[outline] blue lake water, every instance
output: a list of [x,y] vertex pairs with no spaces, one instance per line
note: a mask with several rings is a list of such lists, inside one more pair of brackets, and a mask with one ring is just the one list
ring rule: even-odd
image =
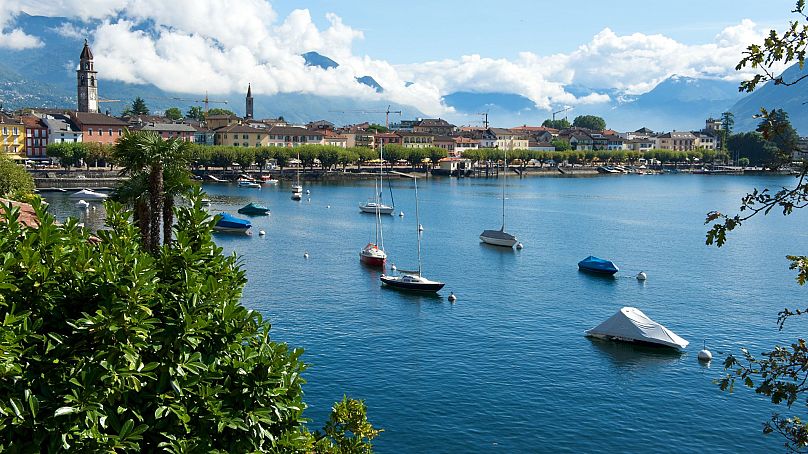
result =
[[[737,352],[744,345],[756,353],[805,333],[805,321],[793,320],[779,333],[775,314],[784,307],[797,307],[804,294],[788,269],[787,254],[804,253],[806,213],[755,219],[733,234],[725,248],[705,247],[704,213],[714,209],[734,213],[742,195],[753,187],[777,187],[795,182],[791,177],[760,177],[668,175],[509,179],[507,230],[516,234],[526,247],[518,252],[479,244],[480,231],[500,227],[500,184],[497,180],[432,178],[419,181],[424,275],[447,284],[437,297],[401,293],[379,286],[379,272],[360,265],[357,252],[374,237],[374,216],[360,214],[357,205],[371,196],[374,182],[306,183],[311,200],[291,201],[289,184],[252,190],[229,185],[205,185],[213,203],[211,210],[232,212],[252,200],[270,206],[272,216],[252,218],[254,236],[216,235],[219,245],[242,256],[249,280],[244,293],[243,304],[264,313],[273,324],[273,339],[304,348],[308,368],[305,392],[313,428],[321,427],[333,403],[346,395],[366,400],[371,421],[386,431],[374,443],[379,452],[766,452],[780,450],[781,439],[761,434],[761,425],[777,407],[746,389],[723,394],[712,381],[722,376],[722,352]],[[587,339],[583,333],[625,306],[635,306],[692,343],[682,355]],[[416,265],[416,229],[412,182],[393,181],[397,216],[383,216],[385,246],[390,262],[408,270]],[[579,273],[575,264],[589,254],[612,259],[622,270],[612,279]],[[704,341],[717,357],[710,366],[700,365],[695,356]],[[74,209],[62,196],[50,196],[55,212]],[[649,275],[644,284],[633,278],[641,269]],[[453,305],[445,299],[451,291],[459,298]]]

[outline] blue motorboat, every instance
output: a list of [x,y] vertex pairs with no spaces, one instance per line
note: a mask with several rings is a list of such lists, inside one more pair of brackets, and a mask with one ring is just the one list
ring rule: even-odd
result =
[[214,231],[225,232],[246,233],[251,227],[251,223],[249,220],[241,219],[227,213],[219,213],[220,218],[216,223],[214,227]]
[[578,263],[579,270],[596,273],[612,275],[619,271],[618,267],[611,261],[592,256],[589,256]]

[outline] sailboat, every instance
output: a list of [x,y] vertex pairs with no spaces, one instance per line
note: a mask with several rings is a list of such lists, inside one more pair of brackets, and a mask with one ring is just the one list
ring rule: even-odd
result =
[[[359,207],[361,212],[374,214],[376,213],[388,215],[394,213],[394,205],[386,205],[382,203],[381,195],[383,191],[383,172],[384,168],[383,153],[383,147],[381,144],[379,148],[380,154],[380,167],[379,182],[375,192],[374,197],[363,203],[360,203]],[[392,200],[392,189],[391,191],[391,202]]]
[[[502,227],[498,230],[484,230],[479,237],[482,242],[492,245],[506,247],[513,247],[518,242],[517,237],[509,233],[505,232],[505,208],[506,192],[507,173],[508,169],[507,164],[507,152],[506,150],[504,160],[504,175],[502,187]],[[512,141],[511,143],[509,148],[512,148]]]
[[382,229],[381,222],[381,215],[379,207],[377,203],[376,214],[376,231],[376,235],[375,242],[368,243],[359,253],[361,263],[375,267],[384,267],[387,256],[384,250]]
[[[291,199],[298,201],[302,200],[303,188],[300,182],[300,167],[297,168],[297,180],[296,184],[292,186],[292,192]],[[301,166],[302,163],[300,161],[299,154],[298,152],[297,158],[298,162],[298,166]]]
[[422,275],[421,250],[421,235],[420,228],[419,210],[417,190],[417,177],[411,175],[395,172],[400,175],[413,178],[415,191],[416,205],[416,229],[418,252],[418,271],[412,271],[398,270],[399,274],[395,276],[391,276],[383,274],[379,277],[382,283],[390,287],[402,290],[424,292],[436,292],[443,288],[446,283],[430,280]]

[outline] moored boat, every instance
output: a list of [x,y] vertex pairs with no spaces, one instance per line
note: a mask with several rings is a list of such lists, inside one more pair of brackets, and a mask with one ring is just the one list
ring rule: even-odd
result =
[[424,292],[436,292],[442,289],[445,285],[445,283],[436,281],[432,281],[424,277],[417,274],[406,274],[402,273],[396,276],[382,275],[381,274],[380,279],[382,283],[388,286],[402,290]]
[[239,214],[253,215],[264,215],[269,214],[270,210],[268,207],[259,204],[252,202],[237,210]]
[[612,275],[619,271],[619,268],[611,261],[592,256],[589,256],[577,263],[579,270],[595,273]]
[[245,179],[239,179],[238,182],[238,186],[240,187],[255,188],[260,188],[261,186],[262,185],[254,181]]
[[384,267],[387,257],[386,253],[375,244],[373,243],[369,243],[359,252],[360,260],[361,262],[367,265],[375,267]]
[[689,342],[674,333],[662,325],[651,319],[638,309],[633,307],[623,307],[615,314],[597,326],[586,331],[585,335],[592,337],[618,341],[638,343],[648,345],[674,348],[680,350],[686,348]]
[[92,200],[100,200],[108,198],[108,195],[90,190],[91,189],[84,189],[82,190],[70,195],[69,198],[75,199]]
[[518,241],[514,235],[508,233],[503,230],[485,230],[480,236],[480,240],[488,244],[497,246],[510,247],[514,246]]
[[368,201],[359,205],[360,210],[365,213],[377,214],[376,213],[388,215],[392,214],[395,208],[393,206],[385,205],[385,204],[373,201]]
[[228,213],[219,213],[220,218],[214,226],[214,230],[221,232],[246,233],[251,227],[251,221],[239,218],[238,218]]

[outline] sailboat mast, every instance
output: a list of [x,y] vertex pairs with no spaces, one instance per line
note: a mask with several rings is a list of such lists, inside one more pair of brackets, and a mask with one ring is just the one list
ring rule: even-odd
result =
[[417,177],[412,178],[414,182],[416,205],[415,203],[416,211],[416,228],[417,236],[418,268],[418,275],[420,278],[422,269],[421,260],[421,233],[420,229],[419,208],[417,188]]
[[377,226],[376,230],[377,234],[377,247],[381,247],[379,248],[384,251],[383,237],[381,219],[381,194],[383,190],[383,144],[380,144],[380,177],[378,183],[378,188],[376,188],[376,192],[378,195],[376,202],[376,218]]
[[[507,150],[506,148],[504,159],[504,177],[502,187],[502,229],[503,233],[505,229],[505,207],[506,191],[507,173],[508,169],[507,164]],[[512,140],[509,145],[512,146]]]

